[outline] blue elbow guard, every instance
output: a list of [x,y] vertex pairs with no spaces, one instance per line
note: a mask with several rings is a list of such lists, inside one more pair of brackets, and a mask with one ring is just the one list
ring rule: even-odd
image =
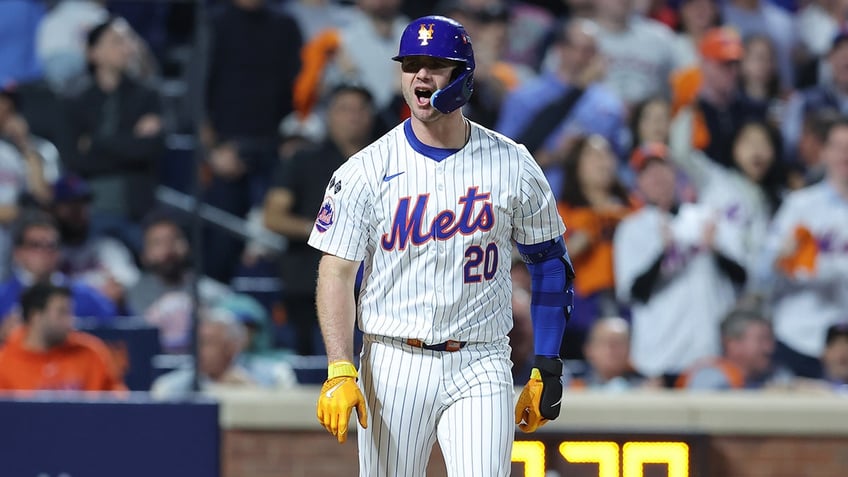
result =
[[533,322],[535,351],[535,355],[552,357],[559,356],[562,339],[566,324],[572,313],[574,292],[573,287],[574,271],[563,240],[560,236],[555,240],[533,245],[516,244],[518,249],[527,265],[531,275],[531,314]]

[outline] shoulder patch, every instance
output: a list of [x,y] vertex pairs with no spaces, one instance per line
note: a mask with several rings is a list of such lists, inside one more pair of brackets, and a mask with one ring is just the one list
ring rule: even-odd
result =
[[315,227],[320,233],[324,233],[331,227],[334,222],[335,208],[334,200],[330,196],[326,196],[319,210],[315,223]]

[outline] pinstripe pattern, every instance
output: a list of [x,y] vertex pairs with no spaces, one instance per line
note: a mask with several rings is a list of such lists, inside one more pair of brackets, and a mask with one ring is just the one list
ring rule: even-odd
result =
[[[308,244],[325,252],[351,260],[364,261],[365,271],[359,303],[360,327],[364,333],[403,338],[417,338],[431,344],[452,340],[488,342],[504,337],[512,327],[511,305],[510,258],[514,240],[521,243],[532,244],[555,238],[565,232],[550,189],[540,169],[525,148],[498,134],[472,123],[471,141],[455,155],[439,162],[418,154],[408,144],[401,125],[347,161],[334,175],[341,188],[328,187],[328,195],[334,203],[334,222],[324,233],[314,230]],[[426,235],[431,223],[440,211],[452,210],[458,218],[463,210],[459,200],[466,195],[469,187],[477,187],[480,194],[489,193],[494,213],[494,225],[489,231],[477,231],[469,235],[457,234],[446,240],[430,240],[419,246],[409,243],[402,249],[385,250],[381,245],[383,234],[390,234],[400,199],[410,198],[410,211],[420,194],[429,194],[421,222],[421,235]],[[497,248],[497,266],[493,278],[475,283],[463,283],[468,248],[475,245],[485,249],[492,242]],[[482,275],[485,262],[471,270]],[[478,201],[471,215],[478,214],[483,205]],[[400,172],[404,173],[384,183],[383,178]]]
[[[506,338],[494,343],[472,344],[455,353],[436,352],[412,347],[392,338],[365,336],[361,359],[360,380],[369,410],[368,429],[359,429],[360,476],[423,476],[437,435],[449,475],[468,477],[493,477],[509,475],[513,430],[511,418],[513,401],[513,387],[510,370],[509,349]],[[408,381],[400,377],[415,377]]]
[[[469,142],[455,154],[439,161],[420,154],[409,144],[402,123],[339,167],[327,188],[327,196],[308,244],[327,253],[364,263],[364,274],[358,305],[358,324],[366,336],[361,359],[361,383],[369,411],[369,428],[359,432],[361,476],[423,476],[434,440],[438,437],[451,476],[508,476],[513,432],[512,419],[513,393],[507,335],[512,326],[510,264],[513,241],[531,245],[561,236],[565,230],[544,174],[524,147],[472,122]],[[471,342],[456,353],[429,351],[405,345],[407,337],[433,344],[451,340]]]

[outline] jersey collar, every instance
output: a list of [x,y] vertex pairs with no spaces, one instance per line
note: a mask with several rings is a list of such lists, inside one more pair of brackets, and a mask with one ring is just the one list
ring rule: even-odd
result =
[[448,157],[457,153],[461,149],[445,148],[439,148],[427,145],[421,142],[415,135],[412,128],[410,119],[407,119],[404,123],[404,133],[409,144],[415,151],[437,162],[440,162]]

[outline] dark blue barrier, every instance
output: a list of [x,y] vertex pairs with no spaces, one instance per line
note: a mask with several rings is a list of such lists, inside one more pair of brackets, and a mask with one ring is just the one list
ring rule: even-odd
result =
[[130,390],[139,391],[148,391],[156,374],[153,365],[153,357],[161,353],[159,330],[140,319],[132,318],[121,318],[114,326],[102,327],[80,326],[81,330],[99,337],[108,345],[117,364],[123,373],[123,380]]
[[15,477],[218,477],[220,473],[220,438],[218,420],[218,405],[210,401],[169,403],[153,402],[146,398],[135,398],[131,401],[28,400],[24,401],[0,400],[0,475]]
[[166,139],[167,147],[158,164],[159,178],[159,184],[172,188],[187,194],[192,194],[195,179],[198,175],[195,164],[194,153],[195,141],[191,135],[169,135]]

